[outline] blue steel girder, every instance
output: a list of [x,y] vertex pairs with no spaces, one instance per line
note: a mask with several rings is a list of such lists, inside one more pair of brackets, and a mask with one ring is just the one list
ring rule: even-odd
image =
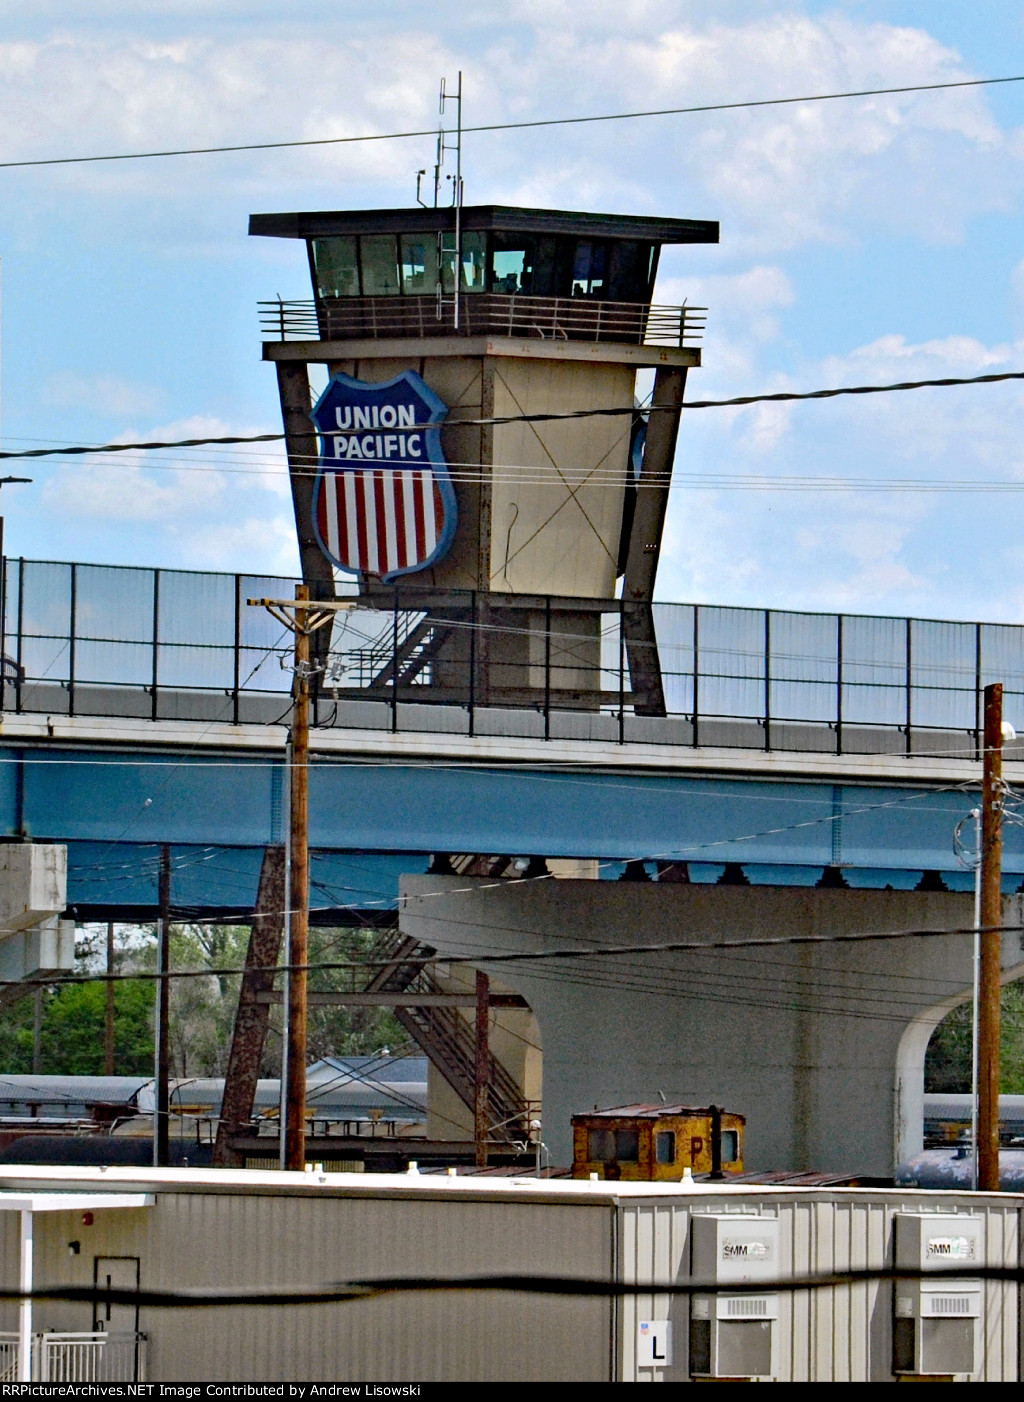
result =
[[[973,795],[920,783],[889,785],[636,772],[454,764],[450,761],[410,763],[368,760],[317,760],[310,773],[310,843],[325,851],[394,853],[473,852],[616,860],[629,858],[815,866],[835,864],[890,870],[957,870],[952,850],[952,828],[972,807]],[[279,758],[179,751],[2,747],[0,756],[0,831],[54,841],[260,847],[281,837],[283,767]],[[1013,826],[1006,830],[1005,870],[1024,873],[1024,832]]]
[[[68,844],[68,903],[71,910],[136,912],[138,919],[153,918],[157,908],[161,844],[122,841],[114,843],[72,840]],[[172,906],[179,919],[212,911],[244,913],[254,908],[264,848],[170,844],[171,892]],[[397,906],[399,879],[404,874],[425,872],[428,859],[418,854],[357,854],[315,851],[311,853],[311,910],[315,920],[320,912],[333,912],[340,916],[383,917]]]

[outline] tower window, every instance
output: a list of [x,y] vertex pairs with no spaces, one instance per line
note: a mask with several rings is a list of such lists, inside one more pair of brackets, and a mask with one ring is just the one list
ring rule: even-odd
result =
[[587,240],[578,240],[576,247],[572,286],[572,296],[603,297],[605,293],[607,250],[605,244]]
[[481,292],[485,290],[486,272],[486,235],[482,232],[466,231],[462,233],[461,246],[462,275],[461,282],[461,290],[467,292]]
[[495,249],[492,258],[492,289],[496,294],[513,295],[524,292],[527,277],[526,254],[525,249]]
[[362,286],[363,296],[398,296],[399,288],[397,238],[393,235],[364,235],[360,240]]
[[313,259],[318,297],[325,298],[358,296],[360,292],[356,237],[333,237],[313,240]]
[[435,235],[427,233],[422,235],[402,235],[401,240],[401,258],[402,292],[411,295],[432,295],[436,292],[438,279],[437,257],[438,241]]

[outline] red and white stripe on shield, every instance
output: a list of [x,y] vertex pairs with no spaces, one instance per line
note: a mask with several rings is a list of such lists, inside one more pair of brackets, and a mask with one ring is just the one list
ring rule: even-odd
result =
[[323,470],[318,500],[318,527],[321,539],[336,562],[347,568],[381,576],[422,565],[434,553],[444,525],[444,506],[433,472],[428,469],[399,470],[362,467]]

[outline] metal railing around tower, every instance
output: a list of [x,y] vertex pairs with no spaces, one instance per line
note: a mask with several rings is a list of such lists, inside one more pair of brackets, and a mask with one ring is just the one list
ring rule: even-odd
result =
[[699,345],[705,328],[707,308],[615,302],[585,297],[568,298],[477,293],[460,296],[458,325],[454,324],[454,299],[422,296],[392,296],[260,301],[258,305],[262,334],[267,341],[319,341],[405,338],[426,339],[438,336],[479,336],[656,345],[678,347]]

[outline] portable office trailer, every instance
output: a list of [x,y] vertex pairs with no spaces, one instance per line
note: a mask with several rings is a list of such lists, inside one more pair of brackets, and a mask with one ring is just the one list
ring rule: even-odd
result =
[[[638,1293],[606,1297],[485,1291],[392,1294],[357,1302],[302,1306],[249,1305],[198,1309],[107,1307],[40,1301],[25,1332],[80,1331],[132,1340],[148,1381],[419,1380],[686,1381],[693,1376],[690,1297],[643,1291],[654,1283],[695,1281],[690,1261],[706,1271],[705,1252],[693,1253],[695,1217],[716,1218],[715,1240],[776,1240],[782,1276],[892,1265],[896,1214],[934,1214],[944,1239],[951,1235],[950,1218],[970,1220],[977,1251],[969,1267],[1018,1266],[1023,1196],[886,1189],[806,1189],[731,1183],[674,1184],[458,1177],[257,1173],[237,1171],[11,1168],[0,1176],[0,1256],[4,1286],[18,1283],[25,1209],[32,1218],[35,1285],[114,1283],[144,1289],[265,1288],[268,1294],[348,1279],[548,1274],[640,1287]],[[770,1368],[779,1381],[892,1380],[895,1289],[890,1279],[791,1294],[764,1278],[757,1290],[772,1293]],[[1019,1291],[1015,1282],[983,1282],[978,1289],[978,1354],[973,1380],[1018,1380]],[[0,1329],[16,1336],[19,1307],[6,1304]],[[94,1205],[65,1197],[93,1193]]]

